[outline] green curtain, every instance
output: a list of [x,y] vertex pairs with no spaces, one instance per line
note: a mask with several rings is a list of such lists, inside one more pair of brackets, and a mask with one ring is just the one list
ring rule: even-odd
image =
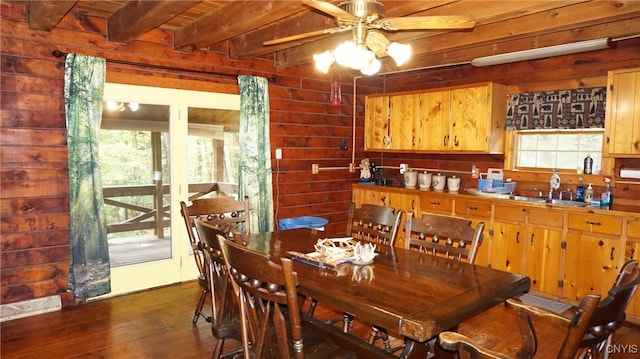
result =
[[76,300],[82,300],[111,292],[109,253],[108,249],[106,219],[103,210],[103,199],[98,157],[98,137],[102,114],[102,106],[106,66],[104,59],[70,53],[66,58],[65,79],[65,98],[68,141],[70,220],[70,243],[71,261],[69,277],[69,288],[75,295]]
[[240,198],[248,196],[252,205],[251,218],[251,233],[274,231],[272,183],[272,173],[270,156],[269,119],[270,113],[268,91],[268,82],[266,78],[242,75],[238,77],[241,100],[239,139],[240,155],[239,194]]

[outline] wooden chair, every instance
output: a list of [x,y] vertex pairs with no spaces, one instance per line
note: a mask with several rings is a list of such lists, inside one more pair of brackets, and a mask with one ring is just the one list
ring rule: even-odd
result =
[[415,218],[413,212],[408,212],[405,222],[405,240],[404,245],[405,249],[416,249],[427,254],[462,260],[474,265],[478,248],[482,241],[485,223],[480,221],[474,229],[471,221],[465,219],[453,217],[428,214],[424,214],[419,218]]
[[357,240],[364,240],[375,243],[390,246],[394,246],[397,236],[403,211],[401,209],[397,211],[391,207],[369,204],[362,204],[358,209],[353,202],[349,207],[346,234],[347,236],[351,236]]
[[180,202],[181,208],[181,214],[183,218],[194,257],[199,273],[199,281],[202,291],[194,313],[193,324],[194,326],[202,315],[208,322],[212,318],[203,314],[202,309],[209,290],[206,277],[206,272],[201,244],[196,231],[194,219],[199,218],[216,225],[220,226],[224,229],[228,236],[232,237],[238,234],[248,235],[250,228],[250,205],[247,197],[242,201],[238,201],[231,197],[214,197],[193,200],[192,204],[188,205],[183,201]]
[[[240,313],[244,354],[245,359],[268,357],[289,358],[293,357],[302,358],[311,353],[314,358],[338,357],[343,358],[355,358],[355,353],[344,351],[331,342],[319,341],[312,348],[307,345],[310,339],[319,339],[305,334],[304,339],[297,289],[297,275],[293,270],[293,262],[287,258],[281,258],[282,265],[271,262],[269,255],[249,249],[237,243],[218,236],[221,249],[229,274],[232,279],[233,292],[235,293]],[[275,336],[277,346],[271,339]]]
[[[573,312],[573,316],[567,317],[539,308],[523,304],[516,299],[509,299],[506,304],[516,309],[518,324],[524,338],[523,346],[517,354],[516,358],[532,358],[537,351],[537,342],[532,317],[551,322],[558,331],[558,338],[564,338],[556,358],[563,359],[574,358],[579,352],[581,358],[595,358],[599,357],[612,335],[623,323],[625,319],[625,310],[640,283],[640,271],[637,260],[630,260],[623,266],[614,285],[609,291],[607,297],[603,299],[598,295],[588,295],[583,298],[580,304]],[[472,358],[496,358],[505,359],[510,357],[504,354],[493,351],[475,344],[471,339],[459,333],[453,332],[444,332],[439,335],[440,346],[445,349],[468,355]]]
[[[415,249],[426,254],[466,261],[473,264],[476,256],[478,247],[482,241],[485,223],[481,222],[474,228],[471,221],[459,218],[429,214],[424,214],[419,218],[415,218],[413,212],[408,212],[405,221],[405,228],[404,249]],[[390,352],[396,352],[403,347],[392,348],[389,337],[385,329],[373,325],[368,341],[373,344],[377,339],[382,339],[386,350]],[[433,347],[435,341],[428,344]]]
[[228,338],[240,340],[241,336],[239,327],[238,312],[234,310],[235,306],[230,279],[222,254],[220,246],[219,238],[225,239],[227,237],[225,232],[217,226],[210,224],[197,218],[194,222],[199,237],[201,241],[205,261],[206,275],[210,296],[212,317],[211,322],[212,334],[217,339],[215,345],[212,357],[215,359],[229,357],[234,357],[240,353],[243,349],[242,345],[232,350],[227,350],[224,356],[222,354],[223,346]]

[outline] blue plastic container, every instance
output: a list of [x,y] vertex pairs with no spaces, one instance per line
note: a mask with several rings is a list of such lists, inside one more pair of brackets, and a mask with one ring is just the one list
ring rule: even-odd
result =
[[328,220],[324,218],[312,216],[303,216],[301,217],[287,218],[279,220],[278,226],[279,230],[285,230],[299,228],[308,228],[313,229],[324,230],[324,226],[328,223]]

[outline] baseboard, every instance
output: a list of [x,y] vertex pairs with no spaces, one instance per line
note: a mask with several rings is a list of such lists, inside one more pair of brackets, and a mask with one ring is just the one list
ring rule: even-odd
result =
[[26,317],[49,312],[60,310],[62,305],[60,296],[49,296],[40,298],[22,301],[21,302],[9,303],[0,305],[0,322]]

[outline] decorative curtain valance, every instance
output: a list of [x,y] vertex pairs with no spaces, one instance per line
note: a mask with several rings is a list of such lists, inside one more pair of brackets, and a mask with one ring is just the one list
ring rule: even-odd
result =
[[571,129],[604,128],[606,88],[602,87],[590,88],[524,93],[510,95],[506,124],[507,130],[544,129]]

